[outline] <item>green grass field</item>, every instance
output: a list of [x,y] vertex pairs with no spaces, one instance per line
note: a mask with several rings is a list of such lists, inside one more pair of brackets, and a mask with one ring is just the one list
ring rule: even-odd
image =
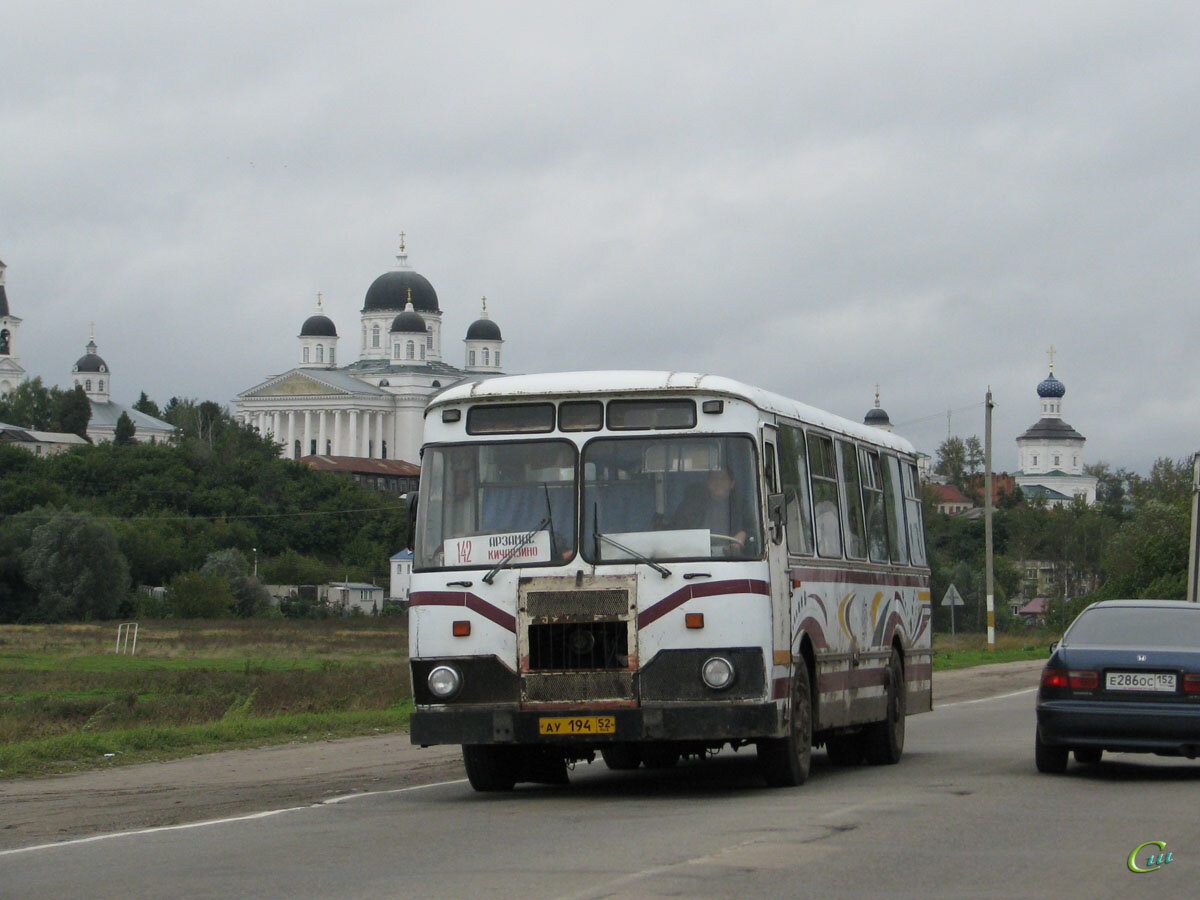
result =
[[411,709],[405,623],[400,619],[362,620],[311,621],[247,620],[212,622],[145,622],[140,625],[136,656],[115,654],[116,625],[0,626],[0,778],[44,774],[235,747],[404,729]]
[[935,634],[933,640],[933,671],[954,669],[985,664],[1024,660],[1047,659],[1049,655],[1049,643],[1058,638],[1058,633],[1038,631],[1023,631],[1018,633],[996,634],[996,650],[988,650],[985,634],[959,633],[953,643],[950,635]]
[[[0,778],[47,774],[241,747],[406,729],[411,706],[405,621],[398,618],[322,620],[149,621],[141,623],[136,656],[115,654],[116,624],[0,626]],[[1049,633],[998,635],[998,650],[988,652],[983,634],[959,634],[953,653],[949,636],[934,635],[934,670],[1048,656]]]

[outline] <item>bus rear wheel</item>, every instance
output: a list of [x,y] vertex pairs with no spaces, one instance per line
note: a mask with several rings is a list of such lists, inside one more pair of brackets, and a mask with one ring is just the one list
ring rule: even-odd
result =
[[864,728],[864,751],[867,762],[874,765],[893,764],[899,761],[903,752],[905,733],[906,703],[906,686],[903,667],[899,652],[894,647],[886,670],[886,718]]
[[792,681],[791,722],[788,735],[784,738],[760,740],[756,743],[759,765],[766,783],[772,787],[798,786],[806,781],[810,771],[812,750],[813,706],[809,674],[806,665],[802,664],[796,668]]

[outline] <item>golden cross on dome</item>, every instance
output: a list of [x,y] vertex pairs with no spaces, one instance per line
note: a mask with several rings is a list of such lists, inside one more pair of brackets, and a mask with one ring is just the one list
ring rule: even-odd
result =
[[486,296],[482,296],[482,313],[486,315]]
[[318,309],[321,309],[322,307],[323,292],[319,291],[317,293],[317,303]]
[[1048,350],[1049,360],[1049,365],[1050,373],[1053,374],[1053,370],[1055,349],[1053,345],[1051,345]]
[[95,325],[94,321],[89,323],[90,335],[89,339],[94,342],[94,325]]
[[880,384],[876,383],[875,388],[875,407],[878,408],[880,407],[880,394],[879,385]]
[[405,242],[406,234],[402,231],[399,236],[400,236],[400,252],[403,253],[405,252]]

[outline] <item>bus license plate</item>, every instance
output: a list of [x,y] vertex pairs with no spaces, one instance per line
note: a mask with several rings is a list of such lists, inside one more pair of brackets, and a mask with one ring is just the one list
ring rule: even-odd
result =
[[1176,675],[1167,673],[1108,672],[1106,678],[1106,689],[1112,691],[1122,691],[1174,692],[1176,688]]
[[585,735],[614,734],[616,730],[615,718],[610,716],[588,716],[584,717],[545,717],[539,718],[539,734],[546,735]]

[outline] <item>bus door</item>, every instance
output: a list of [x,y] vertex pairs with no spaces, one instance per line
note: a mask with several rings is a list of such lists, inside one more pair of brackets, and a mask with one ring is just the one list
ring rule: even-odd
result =
[[781,491],[779,470],[776,453],[777,427],[770,423],[762,428],[763,483],[767,501],[765,506],[767,527],[764,537],[769,566],[773,645],[773,682],[777,679],[791,679],[791,619],[791,581],[787,558],[788,548],[785,532],[785,511],[784,496]]

